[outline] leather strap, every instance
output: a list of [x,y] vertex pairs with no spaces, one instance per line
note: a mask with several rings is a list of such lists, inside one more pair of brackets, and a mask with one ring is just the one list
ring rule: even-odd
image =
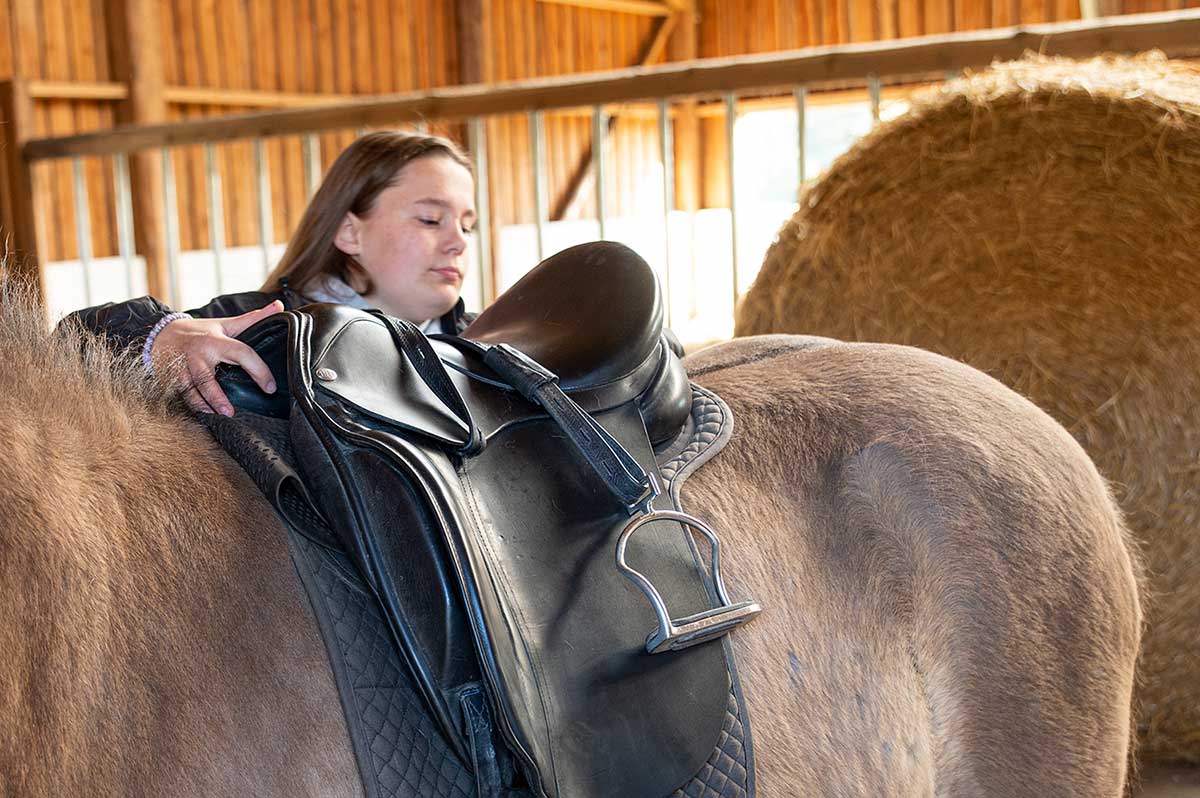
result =
[[526,399],[541,406],[563,431],[576,450],[603,481],[608,489],[630,513],[645,508],[658,492],[656,483],[619,442],[560,389],[557,376],[532,359],[507,344],[482,347],[484,362]]

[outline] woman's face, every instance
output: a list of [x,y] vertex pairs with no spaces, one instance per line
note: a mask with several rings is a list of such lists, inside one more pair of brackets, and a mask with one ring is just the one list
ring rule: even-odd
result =
[[355,258],[370,278],[373,290],[363,298],[388,314],[419,323],[442,315],[454,306],[460,293],[465,265],[463,257],[468,236],[476,221],[473,178],[468,170],[444,155],[429,155],[408,163],[399,172],[395,184],[383,190],[365,218],[348,212],[335,237],[335,246]]

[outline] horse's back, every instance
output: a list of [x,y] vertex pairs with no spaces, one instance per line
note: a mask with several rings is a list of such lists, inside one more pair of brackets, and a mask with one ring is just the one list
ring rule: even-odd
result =
[[1118,512],[1095,468],[1069,434],[1036,407],[978,371],[917,349],[784,336],[741,339],[688,359],[692,378],[721,394],[735,413],[735,431],[730,445],[686,486],[687,506],[726,531],[728,577],[768,608],[755,627],[735,636],[751,708],[763,795],[1121,795],[1130,728],[1130,696],[1140,628],[1136,568]]
[[326,656],[288,556],[277,519],[253,486],[200,427],[173,410],[136,369],[123,368],[102,351],[64,335],[49,335],[36,317],[18,318],[23,309],[0,302],[0,360],[6,367],[0,397],[0,604],[0,792],[26,796],[77,795],[188,795],[351,794],[360,789]]

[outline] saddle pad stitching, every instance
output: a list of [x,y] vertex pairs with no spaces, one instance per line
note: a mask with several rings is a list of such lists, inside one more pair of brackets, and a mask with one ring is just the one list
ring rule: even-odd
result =
[[[490,539],[481,532],[485,529],[477,503],[477,493],[470,488],[471,479],[464,469],[458,469],[460,479],[468,490],[464,491],[475,528],[474,534],[488,549],[490,562],[499,562],[500,558]],[[522,634],[521,644],[531,665],[535,669],[539,700],[543,715],[543,722],[549,727],[549,710],[546,704],[547,700],[545,686],[547,682],[543,668]],[[512,596],[513,592],[503,569],[489,569],[489,574],[503,586],[507,598]],[[520,618],[523,629],[529,627],[528,621],[515,602],[509,602]],[[554,767],[555,756],[553,739],[551,739],[549,748],[550,766]],[[527,761],[532,762],[533,758],[523,748],[518,754]],[[504,720],[502,711],[499,720]],[[511,744],[515,740],[507,740]],[[507,722],[502,726],[507,728]]]

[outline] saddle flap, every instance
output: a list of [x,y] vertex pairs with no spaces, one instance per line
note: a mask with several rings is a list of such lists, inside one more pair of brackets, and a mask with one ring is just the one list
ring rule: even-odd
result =
[[421,379],[414,366],[395,345],[386,327],[377,318],[344,306],[319,304],[305,307],[304,311],[314,318],[309,370],[314,390],[335,397],[376,420],[425,437],[453,449],[461,448],[471,435],[467,427],[434,393]]

